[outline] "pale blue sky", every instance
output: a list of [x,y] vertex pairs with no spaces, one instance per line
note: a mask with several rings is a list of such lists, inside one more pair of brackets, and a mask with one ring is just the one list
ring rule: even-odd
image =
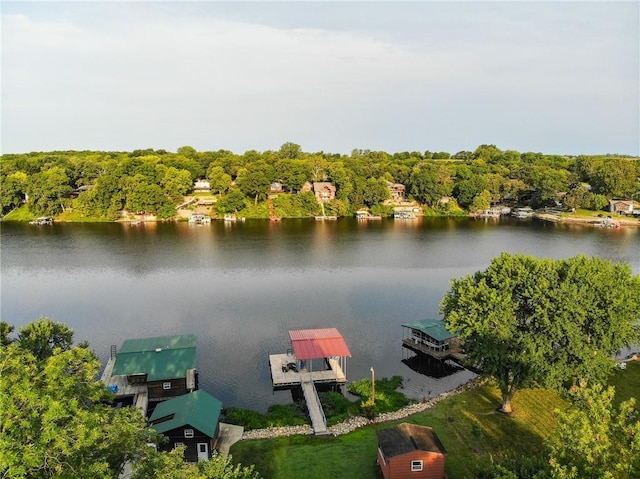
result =
[[389,151],[471,151],[480,144],[495,144],[502,149],[564,154],[640,153],[640,3],[629,2],[260,2],[2,2],[2,153],[61,149],[128,150],[151,147],[173,151],[186,144],[200,151],[224,148],[235,151],[276,149],[287,140],[299,143],[305,151],[349,152],[355,148]]

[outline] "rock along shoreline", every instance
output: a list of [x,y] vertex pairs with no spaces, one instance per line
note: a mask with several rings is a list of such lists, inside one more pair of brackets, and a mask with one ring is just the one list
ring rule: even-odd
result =
[[[398,420],[424,411],[434,406],[442,400],[465,391],[475,388],[485,383],[487,379],[481,378],[475,378],[450,391],[442,393],[430,399],[423,402],[410,404],[396,411],[381,414],[371,420],[361,416],[354,416],[349,418],[343,422],[327,428],[329,435],[337,436],[349,433],[358,428],[368,425]],[[299,426],[285,426],[250,430],[243,433],[242,440],[263,439],[270,439],[295,435],[313,435],[313,428],[309,425],[301,425]]]

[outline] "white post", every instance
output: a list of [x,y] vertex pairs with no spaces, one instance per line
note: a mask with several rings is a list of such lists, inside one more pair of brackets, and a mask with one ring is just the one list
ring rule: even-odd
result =
[[372,374],[372,395],[371,400],[372,398],[372,403],[375,404],[375,374],[373,366],[372,368],[371,366],[370,370]]

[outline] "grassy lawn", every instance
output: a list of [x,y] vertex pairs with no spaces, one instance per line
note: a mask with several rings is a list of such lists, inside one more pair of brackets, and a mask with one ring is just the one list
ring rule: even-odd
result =
[[[355,477],[365,479],[378,479],[382,477],[376,464],[377,441],[375,431],[402,422],[409,422],[433,427],[448,452],[446,471],[450,479],[472,478],[475,471],[495,458],[504,455],[530,455],[542,451],[545,437],[552,432],[555,424],[553,410],[565,407],[567,403],[555,392],[542,389],[527,389],[516,394],[514,401],[515,415],[508,417],[496,412],[500,402],[499,392],[490,384],[444,399],[431,409],[399,421],[368,426],[342,436],[334,437],[295,436],[268,440],[241,441],[230,448],[234,460],[246,464],[255,464],[257,471],[266,479],[288,479],[294,477],[304,477],[310,479],[334,479],[340,477]],[[637,395],[640,382],[640,362],[629,363],[626,370],[617,370],[610,381],[616,388],[618,402]]]

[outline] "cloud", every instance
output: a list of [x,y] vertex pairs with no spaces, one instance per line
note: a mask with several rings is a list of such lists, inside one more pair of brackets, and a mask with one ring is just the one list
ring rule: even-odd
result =
[[[378,31],[374,28],[333,29],[307,21],[285,26],[186,9],[174,4],[158,9],[115,4],[88,17],[61,14],[43,18],[16,12],[3,15],[3,149],[7,151],[62,148],[127,149],[149,146],[173,149],[188,143],[199,149],[231,148],[235,150],[276,148],[287,139],[301,143],[305,148],[344,152],[356,147],[395,149],[435,148],[425,142],[425,130],[432,132],[430,139],[487,136],[481,143],[498,141],[492,137],[510,138],[507,130],[502,132],[471,125],[505,116],[513,102],[537,117],[545,106],[563,114],[581,98],[591,105],[591,115],[606,112],[627,123],[634,113],[627,103],[637,99],[637,75],[629,74],[629,50],[620,50],[621,38],[588,34],[593,23],[563,25],[567,17],[559,15],[549,19],[546,10],[529,18],[526,9],[515,13],[504,7],[483,10],[474,5],[475,14],[429,18],[421,31],[419,23],[407,23],[406,32],[389,25]],[[456,122],[469,130],[456,132]],[[461,140],[459,149],[472,146]],[[470,117],[458,122],[461,113]],[[527,138],[520,132],[511,136]]]

